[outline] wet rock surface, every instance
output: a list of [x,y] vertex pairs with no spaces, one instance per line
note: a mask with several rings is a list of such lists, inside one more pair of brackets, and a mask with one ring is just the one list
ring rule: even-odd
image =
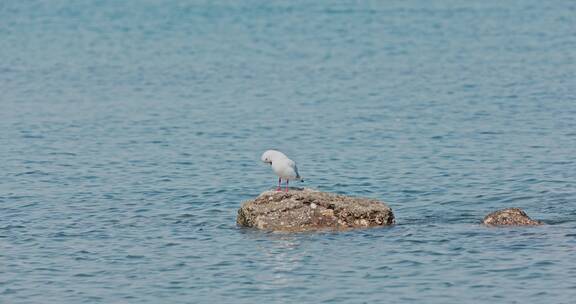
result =
[[352,197],[317,191],[310,189],[303,189],[286,192],[267,191],[260,194],[257,198],[244,202],[238,212],[237,223],[242,226],[256,228],[265,230],[295,232],[302,231],[327,230],[343,230],[355,228],[364,228],[391,225],[395,223],[393,212],[386,204],[374,199]]
[[529,226],[542,225],[543,223],[539,221],[531,219],[524,211],[518,208],[508,208],[493,212],[487,215],[483,220],[483,224],[491,226]]

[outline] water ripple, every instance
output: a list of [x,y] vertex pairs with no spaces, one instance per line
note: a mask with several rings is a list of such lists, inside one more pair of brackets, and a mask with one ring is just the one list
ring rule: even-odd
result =
[[[572,302],[575,288],[576,200],[573,50],[575,44],[573,9],[568,3],[530,0],[520,2],[434,3],[425,1],[357,3],[353,1],[311,2],[234,1],[194,3],[183,1],[47,1],[4,1],[0,13],[2,40],[0,71],[1,101],[0,172],[0,301],[4,303],[280,303],[375,303],[392,294],[398,303]],[[384,200],[394,209],[398,225],[384,229],[293,234],[265,232],[235,227],[238,204],[276,186],[276,179],[258,159],[262,150],[278,147],[296,160],[307,182],[299,186]],[[479,225],[484,214],[505,207],[520,207],[547,224],[541,227],[496,229]]]

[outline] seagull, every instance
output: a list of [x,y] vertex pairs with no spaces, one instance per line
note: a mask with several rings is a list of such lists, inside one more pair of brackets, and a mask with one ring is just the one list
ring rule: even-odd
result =
[[288,188],[289,180],[298,180],[302,182],[304,181],[302,177],[298,174],[298,169],[295,162],[287,157],[284,153],[276,150],[267,150],[262,154],[261,159],[264,162],[270,164],[274,172],[279,176],[278,185],[277,191],[281,191],[281,183],[282,179],[286,179],[286,184],[285,191],[288,192]]

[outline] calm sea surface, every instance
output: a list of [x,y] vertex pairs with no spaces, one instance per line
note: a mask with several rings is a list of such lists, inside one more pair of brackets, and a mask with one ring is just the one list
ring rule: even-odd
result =
[[[1,0],[0,9],[0,303],[575,303],[576,286],[576,3],[571,1],[225,1]],[[334,233],[275,234],[239,228],[234,223],[240,203],[274,186],[277,181],[270,168],[258,161],[261,153],[266,149],[278,148],[297,161],[307,188],[382,199],[394,209],[398,224],[390,228]],[[487,228],[478,224],[486,213],[504,207],[519,207],[548,225],[534,228]]]

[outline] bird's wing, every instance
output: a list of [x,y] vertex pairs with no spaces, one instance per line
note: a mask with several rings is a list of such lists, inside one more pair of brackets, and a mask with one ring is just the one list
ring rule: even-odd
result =
[[296,174],[296,178],[301,178],[299,174],[297,166],[295,162],[291,160],[290,161],[290,165],[294,170],[294,171]]

